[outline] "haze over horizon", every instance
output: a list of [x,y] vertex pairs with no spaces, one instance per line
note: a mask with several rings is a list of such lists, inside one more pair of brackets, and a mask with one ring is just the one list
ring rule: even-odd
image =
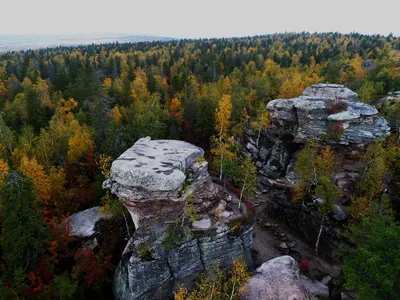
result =
[[61,35],[76,34],[81,35],[99,33],[143,35],[177,38],[194,38],[248,36],[279,32],[340,32],[345,33],[356,32],[365,34],[400,35],[400,27],[396,23],[399,4],[394,0],[381,0],[378,6],[365,5],[365,1],[352,1],[338,0],[334,2],[317,0],[309,0],[299,1],[293,0],[270,3],[260,0],[236,1],[217,1],[205,0],[201,2],[179,0],[163,1],[142,1],[116,0],[107,4],[102,1],[87,0],[83,1],[71,0],[67,3],[56,0],[21,0],[5,2],[2,6],[3,14],[0,20],[0,35]]

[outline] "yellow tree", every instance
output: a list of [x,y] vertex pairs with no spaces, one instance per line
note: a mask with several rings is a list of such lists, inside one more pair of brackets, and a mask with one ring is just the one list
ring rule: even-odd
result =
[[363,61],[362,57],[357,54],[350,62],[350,66],[353,68],[354,72],[354,77],[358,80],[362,80],[365,76],[365,71],[362,65]]
[[102,91],[103,95],[108,96],[108,94],[112,86],[112,79],[108,77],[103,80],[103,84]]
[[142,102],[148,100],[150,96],[150,94],[147,88],[147,78],[146,74],[143,70],[139,70],[135,72],[136,77],[132,84],[132,88],[131,90],[132,96],[135,102],[139,101]]
[[218,137],[221,139],[224,139],[228,137],[229,133],[230,123],[230,119],[232,111],[232,109],[231,96],[229,95],[224,94],[218,104],[218,106],[216,110],[216,129],[218,133]]
[[221,77],[217,84],[220,95],[228,95],[232,93],[232,90],[230,78],[227,75],[225,78]]
[[324,224],[327,216],[333,211],[333,207],[336,197],[340,195],[340,192],[338,188],[334,183],[333,171],[334,169],[334,155],[331,148],[318,146],[315,140],[310,140],[298,155],[296,161],[295,170],[298,175],[298,184],[295,188],[295,194],[293,198],[294,201],[301,199],[303,204],[305,194],[312,196],[314,195],[321,199],[321,210],[322,218],[315,246],[315,252],[318,253],[318,247]]
[[88,152],[92,152],[94,149],[94,143],[91,137],[89,132],[89,128],[85,125],[75,132],[73,136],[69,139],[68,143],[69,147],[68,152],[68,159],[72,162],[77,162],[84,154]]
[[48,107],[55,108],[55,106],[52,102],[50,96],[49,86],[47,81],[40,78],[38,78],[36,83],[34,86],[35,91],[37,92],[40,97],[41,101],[41,104]]
[[8,165],[6,161],[2,159],[0,159],[0,187],[1,187],[3,183],[3,179],[7,174],[9,169]]
[[240,120],[233,125],[231,130],[231,134],[237,138],[242,142],[243,141],[244,133],[244,129],[247,125],[249,121],[249,115],[248,115],[246,107],[244,107],[242,111],[241,117]]
[[399,168],[397,161],[400,152],[400,148],[398,142],[394,136],[388,138],[384,144],[378,142],[370,144],[361,159],[364,168],[352,199],[351,211],[350,213],[353,219],[360,220],[367,216],[370,211],[371,201],[375,199],[380,199],[387,183],[385,181],[391,178],[393,173]]
[[245,194],[251,195],[256,185],[257,179],[257,169],[254,163],[251,158],[251,156],[246,156],[240,168],[240,171],[238,175],[237,180],[241,187],[241,191],[239,201],[239,210],[241,205],[242,199]]
[[298,71],[293,70],[292,69],[290,73],[287,77],[283,82],[279,90],[279,94],[278,97],[281,98],[286,98],[284,99],[292,98],[300,96],[304,89],[304,84],[302,80],[301,75]]
[[170,104],[168,108],[168,110],[171,116],[177,120],[180,125],[182,121],[181,112],[181,103],[178,98],[177,99],[176,97],[172,99]]
[[271,122],[270,119],[269,112],[265,109],[263,108],[262,112],[258,115],[257,119],[252,122],[251,121],[251,126],[253,129],[258,131],[257,139],[256,141],[256,145],[258,148],[259,141],[261,134],[262,129],[263,129],[269,126]]
[[50,198],[50,182],[47,175],[44,170],[43,166],[37,162],[35,158],[30,159],[26,155],[21,159],[19,170],[23,172],[26,176],[34,181],[33,187],[36,198],[40,200],[44,204],[49,204]]
[[112,111],[111,114],[111,116],[116,123],[120,124],[121,122],[122,115],[118,106],[115,106]]
[[229,95],[223,95],[220,101],[216,110],[216,129],[218,134],[213,139],[215,146],[211,151],[214,155],[219,156],[220,174],[220,179],[222,179],[223,171],[223,164],[224,158],[232,158],[233,156],[230,150],[230,146],[228,142],[230,125],[230,119],[232,111],[232,104],[230,98],[232,97]]

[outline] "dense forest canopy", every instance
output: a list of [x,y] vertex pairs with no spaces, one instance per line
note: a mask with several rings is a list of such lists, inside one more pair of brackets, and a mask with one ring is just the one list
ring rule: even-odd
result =
[[[112,276],[112,266],[116,264],[123,249],[121,232],[113,227],[110,231],[115,242],[101,240],[97,252],[82,246],[79,250],[67,233],[69,228],[62,229],[57,225],[64,222],[65,217],[80,210],[99,204],[107,198],[101,188],[108,164],[141,137],[182,139],[210,150],[210,137],[219,134],[220,141],[225,133],[216,131],[216,125],[229,122],[233,134],[240,138],[245,124],[265,124],[265,105],[272,99],[297,97],[308,86],[314,83],[341,83],[358,92],[361,100],[368,103],[392,91],[400,90],[400,38],[392,36],[328,33],[319,34],[301,33],[287,33],[253,37],[130,43],[80,46],[5,53],[0,55],[0,126],[1,246],[0,259],[1,285],[0,294],[7,295],[8,299],[19,296],[41,296],[50,298],[56,294],[62,298],[85,297],[94,291],[98,297],[107,297],[107,292],[102,292]],[[215,119],[215,113],[229,97],[231,105],[228,119]],[[15,226],[15,215],[23,216],[24,224]],[[7,200],[14,201],[20,205],[8,205]],[[125,231],[123,221],[119,226]]]

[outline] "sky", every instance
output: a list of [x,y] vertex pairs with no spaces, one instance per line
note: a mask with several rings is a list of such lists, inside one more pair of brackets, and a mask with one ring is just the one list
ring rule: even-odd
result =
[[387,35],[391,33],[400,37],[400,25],[399,18],[400,0],[378,0],[374,1],[360,0],[244,0],[240,1],[234,0],[141,0],[28,0],[10,0],[0,4],[0,34],[58,34],[122,33],[180,38],[194,38],[247,36],[279,32],[327,32],[336,31],[344,33],[354,32]]

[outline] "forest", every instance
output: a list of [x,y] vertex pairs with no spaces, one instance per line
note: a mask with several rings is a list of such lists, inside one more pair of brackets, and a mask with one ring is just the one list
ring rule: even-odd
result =
[[[238,38],[180,40],[128,43],[118,43],[21,51],[0,54],[0,299],[112,299],[112,277],[127,240],[127,230],[122,215],[118,212],[123,209],[102,189],[102,183],[108,174],[111,162],[142,137],[150,136],[154,139],[177,139],[187,141],[203,148],[214,172],[218,174],[222,156],[235,160],[238,150],[228,143],[230,134],[242,140],[244,127],[248,126],[256,131],[269,125],[265,107],[269,101],[280,98],[291,98],[299,96],[305,88],[315,83],[339,83],[357,92],[361,101],[378,106],[375,100],[400,89],[400,38],[393,36],[329,33],[314,34],[302,32]],[[98,205],[115,213],[115,218],[107,223],[107,235],[98,237],[99,245],[95,250],[83,246],[71,236],[67,217],[79,211]],[[397,168],[396,158],[400,153],[397,146],[374,145],[373,152],[391,157],[376,167],[381,172],[388,160]],[[392,120],[400,120],[400,103],[380,109],[382,114]],[[366,216],[365,207],[359,207],[354,220],[361,220]],[[374,191],[360,194],[359,198],[376,197]],[[392,229],[398,231],[399,224],[391,223]],[[229,122],[230,132],[225,132],[225,125]],[[355,288],[366,288],[361,284],[355,283]],[[347,269],[357,262],[349,261]],[[379,225],[381,230],[384,226],[385,218]],[[375,186],[368,183],[369,192]],[[390,234],[381,235],[390,240]],[[347,278],[354,283],[356,278]],[[397,273],[400,266],[397,260]]]

